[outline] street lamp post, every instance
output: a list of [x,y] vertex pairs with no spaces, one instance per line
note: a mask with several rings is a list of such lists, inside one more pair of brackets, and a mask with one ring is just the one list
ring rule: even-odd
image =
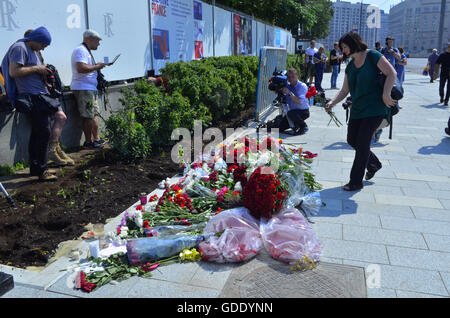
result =
[[362,17],[363,5],[363,1],[361,0],[360,14],[359,33],[362,37]]

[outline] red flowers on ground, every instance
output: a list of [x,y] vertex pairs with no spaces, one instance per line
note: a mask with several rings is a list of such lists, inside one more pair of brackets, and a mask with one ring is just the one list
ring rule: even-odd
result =
[[247,167],[243,165],[240,165],[233,169],[233,174],[234,182],[241,182],[241,185],[244,187],[246,185],[247,181],[246,171]]
[[83,290],[83,291],[90,292],[94,289],[95,289],[97,285],[93,283],[88,282],[86,279],[86,275],[84,272],[80,272],[78,277],[76,278],[79,279],[79,288]]
[[309,159],[310,159],[314,158],[318,156],[318,154],[314,154],[308,151],[304,151],[306,152],[303,152],[303,157]]

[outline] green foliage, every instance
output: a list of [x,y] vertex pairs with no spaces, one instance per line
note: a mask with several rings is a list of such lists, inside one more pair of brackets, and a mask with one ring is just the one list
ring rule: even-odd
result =
[[291,55],[287,55],[287,58],[286,69],[293,68],[294,68],[297,70],[299,79],[300,77],[301,79],[304,74],[303,73],[307,70],[304,70],[305,59],[305,55],[304,54],[301,58],[299,54],[293,55],[295,54]]
[[151,147],[150,139],[145,130],[142,124],[141,124],[135,120],[135,114],[131,111],[123,108],[119,113],[108,118],[105,122],[106,132],[110,145],[117,150],[120,155],[127,159],[144,158],[150,155]]
[[27,163],[23,163],[19,161],[20,162],[16,162],[12,167],[7,164],[0,166],[0,176],[5,176],[14,175],[16,171],[19,171],[29,167],[29,164]]
[[[168,89],[168,93],[171,94],[178,92],[189,100],[190,104],[198,106],[197,112],[201,111],[201,117],[208,123],[212,120],[213,125],[228,115],[242,110],[249,105],[255,104],[256,98],[256,91],[258,64],[258,59],[252,56],[246,57],[240,57],[232,56],[230,57],[214,57],[188,63],[184,62],[170,63],[160,71],[169,79]],[[205,120],[209,115],[211,116],[211,120]],[[182,126],[188,128],[190,126]]]
[[334,13],[332,7],[332,2],[329,0],[216,0],[216,3],[232,8],[269,23],[292,31],[293,36],[297,36],[298,23],[302,26],[303,32],[303,36],[307,36],[313,38],[325,38],[329,32],[329,25]]
[[169,63],[160,71],[167,80],[167,88],[159,88],[143,79],[136,82],[133,89],[124,89],[121,101],[124,108],[109,117],[106,121],[106,135],[112,147],[118,151],[125,159],[144,158],[148,156],[153,146],[167,145],[175,142],[170,140],[172,131],[177,128],[186,128],[192,131],[194,126],[194,120],[200,120],[207,126],[217,123],[256,103],[257,74],[258,70],[258,58],[254,57],[209,57],[198,61]]

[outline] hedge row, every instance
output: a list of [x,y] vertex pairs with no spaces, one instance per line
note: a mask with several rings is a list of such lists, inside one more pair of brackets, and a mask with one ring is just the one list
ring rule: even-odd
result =
[[112,147],[118,151],[123,157],[131,159],[138,158],[144,158],[150,155],[152,146],[159,146],[173,143],[170,139],[172,131],[176,128],[183,127],[192,130],[194,120],[202,120],[205,125],[213,125],[246,108],[255,104],[258,66],[258,57],[232,57],[206,58],[198,61],[169,63],[161,71],[163,78],[167,83],[166,87],[159,88],[144,79],[136,82],[133,89],[124,89],[121,101],[124,107],[105,121],[106,135]]

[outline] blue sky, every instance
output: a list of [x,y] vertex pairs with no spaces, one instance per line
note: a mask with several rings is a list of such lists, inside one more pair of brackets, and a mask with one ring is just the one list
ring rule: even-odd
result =
[[[391,6],[392,6],[401,2],[401,0],[363,0],[363,3],[371,4],[376,5],[380,7],[380,9],[385,10],[386,13],[388,13]],[[362,2],[359,0],[342,0],[348,2],[355,3]],[[333,2],[337,2],[334,0],[333,0]]]

